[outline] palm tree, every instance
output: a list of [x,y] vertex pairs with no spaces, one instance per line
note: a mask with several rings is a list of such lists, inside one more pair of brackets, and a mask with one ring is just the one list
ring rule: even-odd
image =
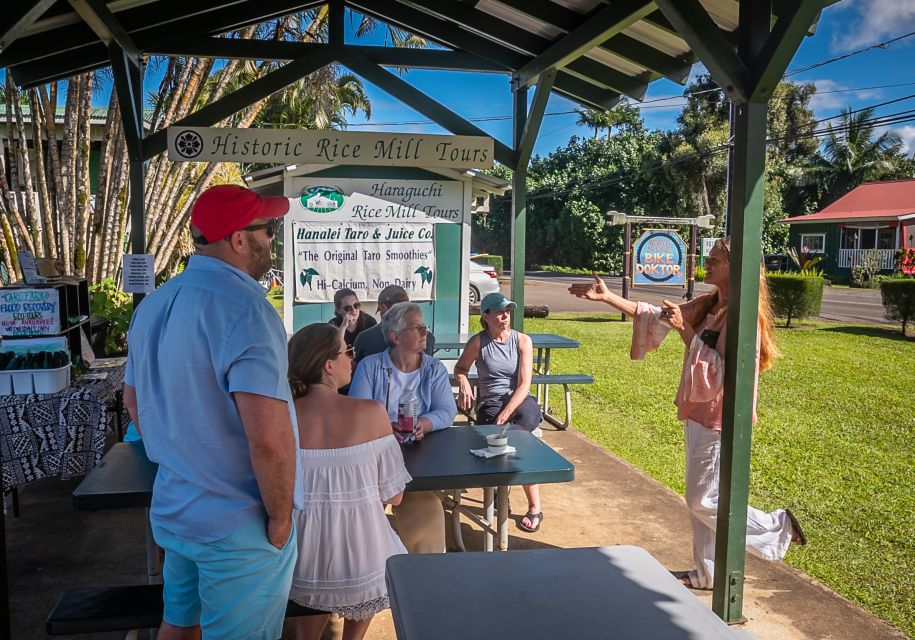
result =
[[811,171],[825,186],[832,202],[862,183],[891,177],[897,169],[902,158],[903,143],[896,133],[886,131],[875,138],[875,127],[872,123],[875,109],[869,108],[854,112],[846,108],[841,112],[839,124],[834,127],[831,123],[817,163]]
[[631,105],[627,99],[623,98],[613,109],[606,111],[601,111],[589,109],[575,109],[578,116],[577,124],[594,129],[594,138],[598,139],[598,134],[601,129],[606,129],[608,140],[612,132],[612,127],[642,127],[642,120],[638,108]]

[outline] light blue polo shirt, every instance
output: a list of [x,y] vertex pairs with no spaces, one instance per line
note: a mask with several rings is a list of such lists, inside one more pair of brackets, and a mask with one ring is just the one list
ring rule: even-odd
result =
[[192,256],[185,271],[145,298],[135,312],[128,335],[129,348],[125,382],[136,388],[140,427],[147,454],[159,467],[153,491],[151,522],[178,537],[203,543],[223,539],[257,518],[267,518],[252,466],[248,443],[232,392],[247,392],[287,401],[297,447],[298,441],[294,408],[287,378],[286,334],[278,313],[266,299],[264,289],[249,275],[214,257]]

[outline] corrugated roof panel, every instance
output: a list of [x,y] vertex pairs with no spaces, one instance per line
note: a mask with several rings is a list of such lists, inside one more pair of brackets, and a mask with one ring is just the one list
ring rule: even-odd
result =
[[635,23],[623,31],[623,33],[643,42],[669,55],[677,57],[689,54],[691,50],[687,44],[682,38],[648,23],[643,20]]
[[504,20],[539,36],[552,40],[559,38],[564,34],[562,30],[552,25],[545,23],[505,5],[491,0],[482,0],[476,7],[476,9],[500,19]]
[[596,7],[606,4],[600,0],[552,0],[556,4],[560,5],[578,12],[578,13],[587,14]]
[[585,56],[615,69],[630,76],[637,76],[649,70],[631,62],[609,51],[599,48],[593,48]]
[[739,4],[734,0],[700,0],[700,2],[718,26],[729,31],[736,29],[738,22]]

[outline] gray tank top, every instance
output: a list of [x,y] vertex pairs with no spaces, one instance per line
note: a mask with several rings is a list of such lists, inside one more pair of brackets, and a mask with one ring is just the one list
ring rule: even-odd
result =
[[476,366],[478,374],[478,401],[491,397],[500,397],[513,392],[517,386],[519,365],[518,340],[518,331],[512,330],[508,340],[504,343],[493,340],[486,331],[480,332],[480,354],[476,362]]

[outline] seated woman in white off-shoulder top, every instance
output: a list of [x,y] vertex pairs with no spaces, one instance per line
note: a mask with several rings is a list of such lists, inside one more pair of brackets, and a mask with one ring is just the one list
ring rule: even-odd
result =
[[[389,556],[407,552],[387,521],[383,505],[400,503],[406,483],[411,479],[405,467],[399,445],[392,432],[386,409],[377,401],[340,396],[336,389],[350,382],[351,366],[349,351],[340,330],[323,323],[301,328],[289,341],[289,379],[295,401],[300,445],[294,516],[299,552],[290,598],[306,607],[340,614],[345,619],[343,639],[362,639],[374,615],[389,607],[385,581],[385,563]],[[297,640],[319,638],[328,616],[312,616],[297,618]]]

